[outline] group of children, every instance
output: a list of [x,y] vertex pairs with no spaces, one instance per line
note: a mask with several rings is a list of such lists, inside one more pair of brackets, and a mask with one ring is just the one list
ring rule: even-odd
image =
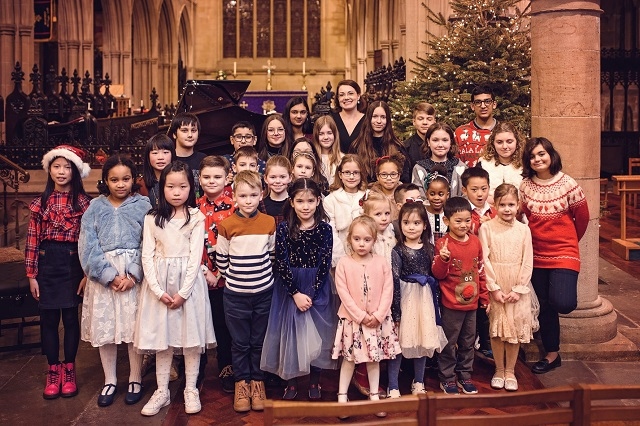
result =
[[[412,359],[414,374],[410,393],[423,393],[426,362],[437,354],[440,388],[449,394],[478,392],[471,379],[476,336],[489,343],[497,366],[490,387],[515,391],[518,387],[514,371],[519,344],[529,342],[537,325],[537,300],[531,284],[535,246],[530,229],[547,231],[537,194],[558,177],[574,194],[569,207],[584,220],[585,198],[571,177],[561,174],[558,154],[544,138],[530,140],[526,147],[515,129],[506,123],[493,132],[483,158],[491,167],[468,167],[457,159],[454,133],[447,124],[434,123],[426,131],[422,158],[416,161],[409,183],[406,158],[398,148],[365,164],[362,155],[342,154],[335,122],[329,117],[316,120],[312,138],[286,139],[287,122],[269,116],[262,133],[270,136],[257,155],[255,130],[249,122],[236,123],[230,139],[235,151],[232,156],[204,156],[194,152],[200,126],[196,117],[186,113],[173,119],[172,136],[156,135],[147,142],[141,179],[132,161],[123,155],[112,156],[104,163],[99,197],[90,201],[80,181],[89,173],[78,148],[63,145],[44,155],[43,168],[49,175],[45,192],[32,203],[25,262],[33,296],[40,301],[43,346],[50,368],[43,397],[74,396],[77,392],[74,361],[80,337],[98,347],[106,379],[97,405],[112,405],[117,391],[116,366],[117,344],[127,343],[131,373],[124,403],[135,404],[142,398],[141,354],[156,354],[157,389],[142,409],[142,415],[154,415],[170,402],[168,384],[173,355],[183,354],[186,380],[184,395],[186,413],[197,413],[201,408],[197,383],[206,362],[206,349],[216,346],[223,390],[234,393],[235,411],[263,410],[265,397],[265,374],[274,374],[287,381],[283,399],[296,399],[299,377],[310,374],[308,398],[321,399],[321,370],[339,368],[338,402],[347,402],[347,391],[357,364],[366,366],[370,400],[380,399],[380,362],[388,359],[388,397],[400,397],[398,378],[402,357]],[[371,129],[383,135],[380,115],[389,116],[383,105],[372,105]],[[61,315],[64,323],[65,362],[59,363],[57,328]],[[528,173],[519,194],[519,175],[505,169],[519,169],[523,162]],[[84,292],[82,323],[78,324],[78,302]],[[520,223],[522,203],[530,225]],[[553,326],[553,312],[541,312]]]

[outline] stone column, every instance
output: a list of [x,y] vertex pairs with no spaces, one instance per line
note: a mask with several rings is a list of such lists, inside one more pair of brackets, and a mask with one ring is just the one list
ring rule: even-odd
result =
[[533,0],[531,4],[532,100],[532,136],[543,136],[551,140],[560,153],[563,161],[563,171],[575,178],[584,190],[588,201],[590,216],[588,229],[580,244],[581,264],[578,287],[578,308],[572,313],[561,318],[561,351],[569,356],[582,357],[587,346],[610,341],[617,336],[617,317],[610,302],[598,295],[599,232],[598,228],[599,206],[600,136],[600,16],[602,12],[599,0]]

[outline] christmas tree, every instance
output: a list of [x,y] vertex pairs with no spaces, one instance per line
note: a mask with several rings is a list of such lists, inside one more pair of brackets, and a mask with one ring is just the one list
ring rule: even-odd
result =
[[417,103],[425,100],[435,106],[438,121],[447,123],[454,128],[473,119],[473,113],[470,107],[471,91],[476,85],[487,84],[493,87],[498,103],[494,115],[498,120],[511,121],[526,135],[530,135],[530,33],[528,13],[529,5],[522,11],[516,6],[520,0],[450,0],[453,15],[448,20],[440,13],[436,14],[425,5],[429,20],[446,28],[445,36],[439,37],[432,35],[429,45],[431,52],[426,58],[417,58],[414,62],[413,79],[397,83],[395,98],[390,102],[396,134],[403,140],[415,132],[412,125],[413,106]]

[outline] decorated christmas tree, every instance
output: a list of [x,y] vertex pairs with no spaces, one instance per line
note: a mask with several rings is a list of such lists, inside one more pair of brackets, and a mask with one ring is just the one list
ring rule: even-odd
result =
[[419,57],[414,61],[413,78],[396,84],[396,94],[390,105],[393,112],[393,122],[396,133],[403,141],[415,132],[412,125],[412,115],[414,104],[425,100],[435,106],[438,122],[445,122],[454,128],[472,119],[473,113],[470,108],[471,91],[475,85],[486,84],[492,86],[498,103],[493,115],[499,120],[512,121],[527,136],[530,132],[530,33],[528,13],[528,6],[522,11],[517,6],[520,0],[451,0],[450,5],[454,13],[447,19],[440,13],[436,14],[425,5],[429,20],[445,28],[445,34],[441,37],[432,36],[428,43],[431,53],[423,58]]

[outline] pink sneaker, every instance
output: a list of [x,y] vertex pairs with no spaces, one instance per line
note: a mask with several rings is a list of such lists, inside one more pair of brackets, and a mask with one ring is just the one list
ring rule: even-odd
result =
[[43,394],[43,399],[55,399],[60,396],[61,384],[61,364],[56,364],[54,365],[49,365],[49,369],[47,375],[47,379],[45,387]]
[[76,374],[75,367],[74,363],[63,363],[61,366],[62,383],[61,392],[61,397],[72,397],[77,395],[78,391],[76,381]]

